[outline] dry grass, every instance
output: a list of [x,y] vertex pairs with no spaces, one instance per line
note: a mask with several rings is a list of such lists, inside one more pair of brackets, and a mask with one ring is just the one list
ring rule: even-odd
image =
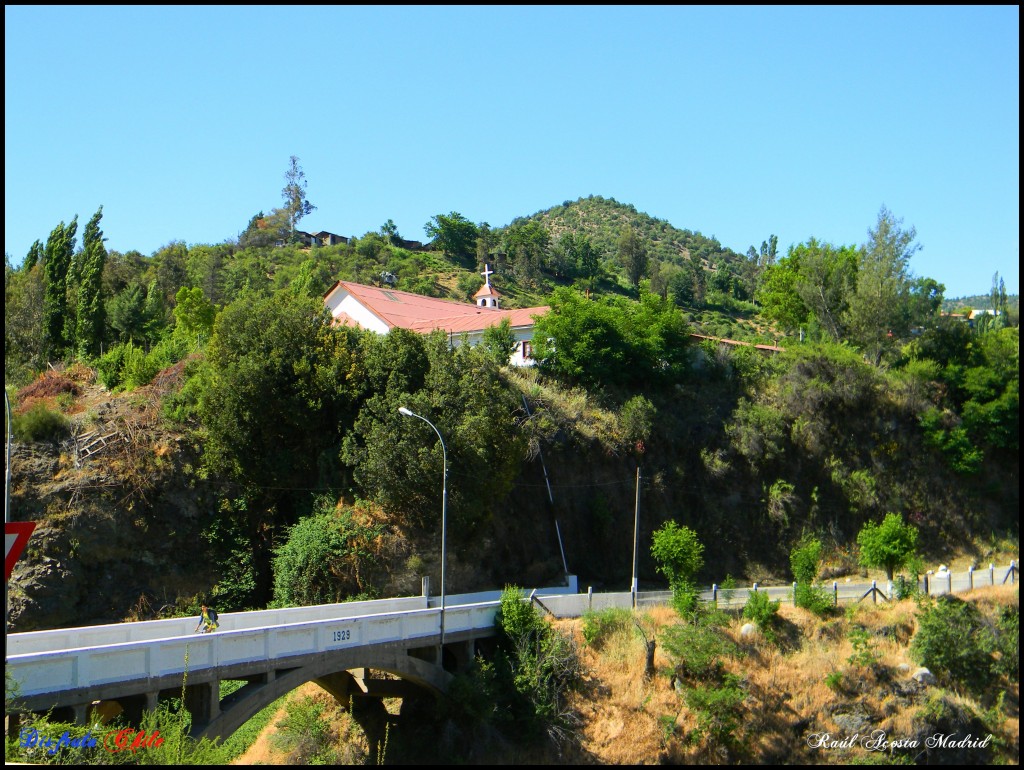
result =
[[[991,708],[968,695],[935,687],[905,688],[915,666],[908,653],[909,640],[916,629],[917,606],[910,600],[888,604],[862,604],[825,620],[790,605],[780,608],[780,642],[776,645],[761,636],[746,640],[740,634],[743,618],[734,617],[722,631],[737,647],[740,654],[726,661],[726,671],[739,677],[745,697],[734,743],[722,746],[698,735],[696,715],[689,711],[670,679],[675,663],[659,643],[655,656],[656,676],[644,680],[644,646],[640,634],[629,624],[613,632],[596,648],[583,642],[582,619],[554,621],[559,631],[573,635],[579,647],[587,677],[571,703],[581,717],[578,745],[559,756],[543,752],[528,755],[534,763],[638,765],[661,764],[851,764],[885,759],[858,746],[848,749],[813,749],[806,744],[812,733],[827,733],[837,739],[848,736],[848,719],[864,718],[864,736],[881,729],[890,740],[920,735],[922,711],[940,704],[956,714],[975,714],[998,723],[998,736],[1008,747],[996,760],[1015,763],[1019,760],[1019,684],[1007,685],[1004,706],[996,718]],[[1018,603],[1017,585],[980,589],[963,596],[988,614]],[[658,636],[680,620],[669,607],[645,609],[639,618],[646,631]],[[266,738],[282,715],[278,715],[258,742],[236,764],[283,763]],[[878,664],[866,667],[849,662],[855,651],[849,635],[852,628],[865,629]],[[328,697],[314,685],[307,684],[292,696]],[[341,721],[331,724],[337,735],[359,736]],[[524,752],[509,746],[511,761],[524,762]],[[830,686],[825,678],[838,673],[842,676],[840,686]],[[388,711],[396,714],[400,701],[386,702]]]

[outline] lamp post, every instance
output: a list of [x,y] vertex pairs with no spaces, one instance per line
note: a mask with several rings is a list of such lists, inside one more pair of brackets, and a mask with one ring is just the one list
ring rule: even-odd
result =
[[408,417],[415,417],[427,423],[437,434],[442,447],[443,459],[443,486],[442,509],[442,540],[440,589],[441,601],[440,626],[440,647],[441,651],[438,657],[438,662],[443,668],[443,662],[442,658],[444,642],[445,600],[446,545],[447,495],[447,469],[446,448],[440,432],[434,424],[424,417],[415,413],[403,406],[398,408],[399,413]]

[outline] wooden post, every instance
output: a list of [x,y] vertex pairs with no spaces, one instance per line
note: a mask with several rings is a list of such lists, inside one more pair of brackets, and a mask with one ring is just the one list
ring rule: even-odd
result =
[[834,606],[838,608],[838,586],[837,581],[833,581]]

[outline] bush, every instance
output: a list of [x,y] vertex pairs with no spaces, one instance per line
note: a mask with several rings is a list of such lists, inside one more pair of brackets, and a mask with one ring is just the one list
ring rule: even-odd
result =
[[745,695],[739,684],[739,679],[733,675],[727,675],[722,687],[706,686],[699,686],[686,692],[685,699],[688,707],[696,713],[698,725],[698,732],[721,744],[729,744],[733,739],[733,734],[739,725],[740,711]]
[[[524,600],[523,592],[515,586],[509,586],[503,591],[500,607],[495,619],[504,656],[502,665],[505,687],[504,695],[498,695],[499,709],[509,715],[510,720],[532,733],[543,732],[558,743],[567,738],[578,721],[568,702],[569,692],[577,686],[583,676],[578,652],[571,638],[558,632],[542,617],[533,604]],[[510,683],[512,692],[507,691]]]
[[950,595],[939,598],[918,616],[918,630],[911,641],[910,654],[920,664],[927,667],[934,673],[978,691],[991,684],[997,673],[996,664],[993,654],[996,640],[975,605]]
[[622,608],[609,608],[601,611],[586,611],[582,617],[582,631],[585,643],[599,649],[607,639],[615,633],[632,625],[632,614],[630,610]]
[[818,577],[822,546],[818,539],[805,537],[790,552],[791,569],[796,583],[794,599],[795,606],[804,608],[818,615],[824,615],[832,609],[832,599],[823,587],[814,585]]
[[766,591],[757,591],[751,593],[743,610],[743,617],[753,621],[763,632],[771,632],[777,620],[777,615],[780,605],[780,601],[772,601]]
[[333,745],[336,738],[324,713],[325,705],[308,696],[300,700],[286,703],[286,717],[276,724],[277,730],[273,737],[275,747],[288,753],[288,764],[335,764]]
[[706,681],[717,681],[721,675],[723,666],[722,657],[735,655],[737,651],[736,645],[713,626],[698,624],[676,625],[666,630],[661,638],[663,648],[676,659],[676,675],[682,679]]
[[20,415],[15,415],[12,419],[11,430],[15,440],[28,442],[45,441],[57,441],[68,434],[70,422],[61,413],[50,410],[43,402],[37,402],[27,411]]

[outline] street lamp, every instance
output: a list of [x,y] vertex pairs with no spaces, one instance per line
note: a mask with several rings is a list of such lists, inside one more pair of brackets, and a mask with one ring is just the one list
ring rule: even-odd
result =
[[428,424],[437,434],[442,447],[443,459],[442,535],[441,572],[440,588],[441,602],[440,625],[440,643],[441,651],[438,662],[443,667],[444,626],[445,614],[445,583],[446,561],[446,531],[447,509],[447,469],[446,448],[440,432],[434,424],[424,417],[415,413],[403,406],[397,410],[404,416],[418,418]]

